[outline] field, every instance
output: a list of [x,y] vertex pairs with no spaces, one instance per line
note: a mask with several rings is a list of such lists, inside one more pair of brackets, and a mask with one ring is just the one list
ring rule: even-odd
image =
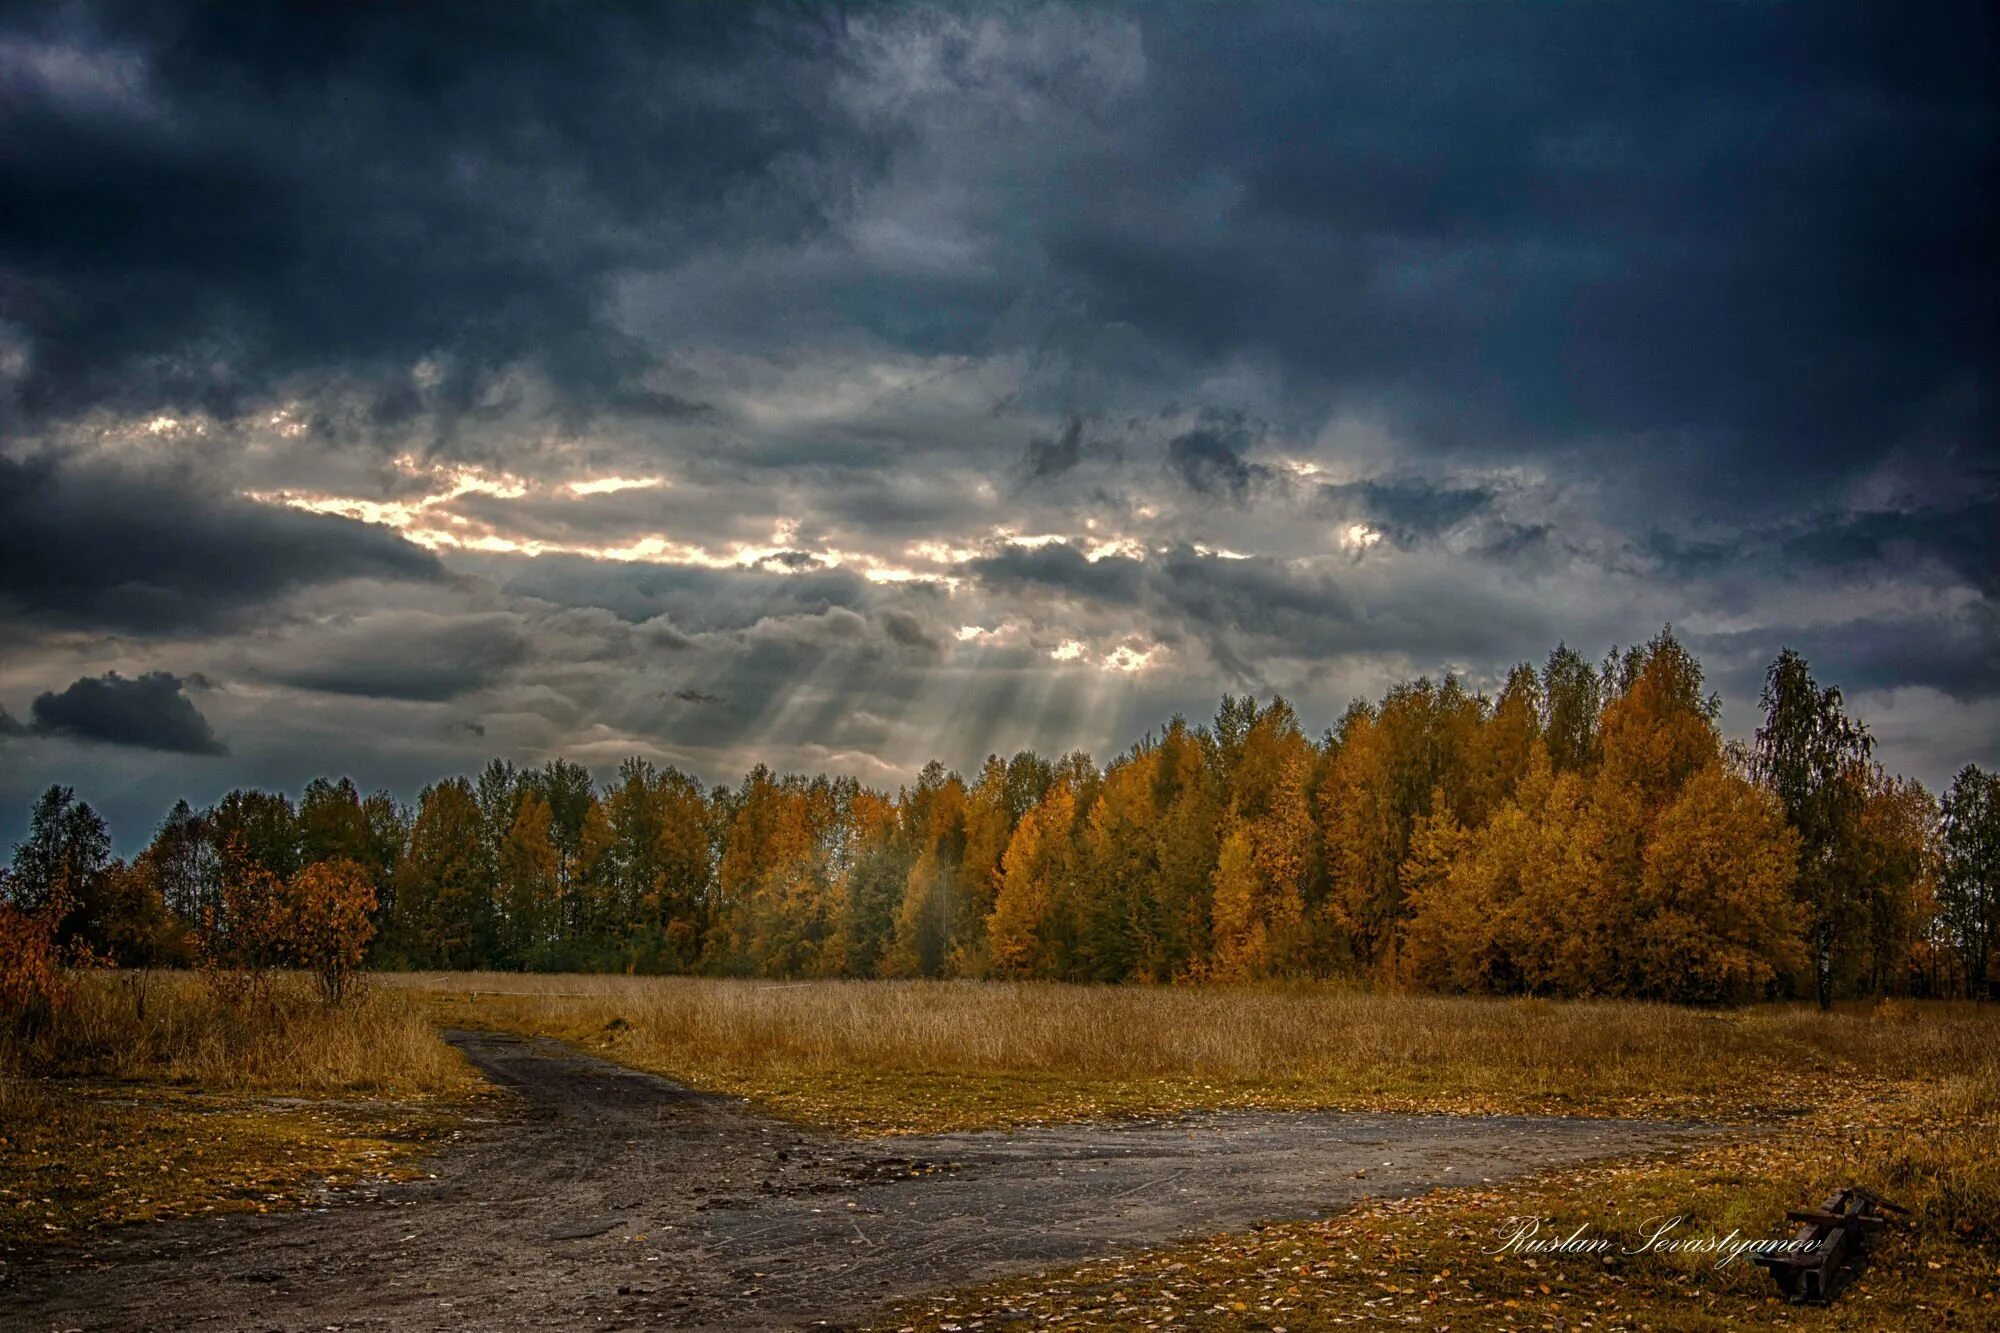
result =
[[[273,1209],[316,1199],[324,1180],[372,1182],[429,1170],[421,1149],[494,1104],[469,1066],[435,1034],[440,1027],[539,1035],[694,1088],[733,1094],[807,1134],[963,1144],[963,1132],[1224,1109],[1629,1117],[1724,1126],[1696,1141],[1475,1187],[1412,1195],[1398,1188],[1332,1216],[1112,1254],[903,1301],[885,1327],[1153,1325],[1310,1328],[1360,1322],[1477,1327],[1986,1327],[2000,1310],[2000,1015],[1974,1006],[1884,1003],[1822,1015],[1800,1006],[1707,1011],[1651,1005],[1445,999],[1309,987],[1165,989],[969,983],[785,983],[492,974],[381,976],[363,997],[329,1011],[291,980],[260,1003],[221,1005],[190,977],[151,979],[97,979],[58,1026],[2,1046],[0,1202],[9,1247],[49,1254],[112,1223],[208,1211]],[[1825,1312],[1776,1305],[1761,1271],[1700,1253],[1528,1257],[1487,1254],[1513,1215],[1629,1238],[1653,1218],[1682,1214],[1681,1234],[1783,1235],[1782,1213],[1856,1182],[1910,1207],[1853,1289]]]
[[1384,994],[1321,987],[1229,988],[1082,987],[1035,983],[757,982],[488,974],[411,974],[382,981],[429,1003],[444,1021],[544,1033],[689,1082],[754,1098],[798,1119],[875,1134],[977,1128],[1081,1116],[1226,1106],[1320,1107],[1465,1113],[1648,1115],[1680,1119],[1780,1116],[1809,1108],[1830,1073],[1886,1085],[1952,1071],[1992,1069],[1993,1018],[1969,1006],[1859,1008],[1826,1017],[1803,1005],[1714,1012],[1657,1004],[1509,1001]]
[[315,1198],[324,1184],[407,1173],[427,1141],[450,1125],[449,1111],[477,1093],[477,1079],[406,1000],[379,992],[330,1011],[296,978],[279,978],[268,993],[235,1006],[218,1001],[192,975],[124,975],[86,979],[71,1007],[31,1034],[0,1030],[0,1251],[60,1241],[101,1225],[223,1211],[263,1211]]

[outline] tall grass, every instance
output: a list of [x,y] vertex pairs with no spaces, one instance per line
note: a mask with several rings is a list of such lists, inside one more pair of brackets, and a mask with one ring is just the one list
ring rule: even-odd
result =
[[495,1023],[615,1045],[620,1059],[663,1070],[832,1071],[1069,1075],[1099,1079],[1196,1078],[1240,1083],[1317,1084],[1333,1090],[1488,1094],[1503,1100],[1706,1097],[1744,1106],[1810,1097],[1815,1078],[1909,1078],[1944,1071],[1992,1073],[2000,1059],[2000,1015],[1961,1005],[1859,1007],[1825,1016],[1803,1006],[1769,1006],[1725,1013],[1629,1002],[1559,1003],[1383,994],[1320,987],[1204,988],[1079,987],[1042,983],[819,982],[792,984],[691,979],[481,974],[414,974],[381,980],[405,989],[471,997],[470,1012]]
[[0,1026],[0,1071],[13,1076],[105,1078],[169,1082],[214,1090],[317,1094],[345,1092],[446,1093],[466,1089],[473,1079],[463,1060],[440,1040],[424,1013],[404,995],[369,990],[329,1007],[304,977],[278,976],[265,994],[233,1004],[218,998],[197,976],[182,973],[86,975],[69,1003],[34,1028]]

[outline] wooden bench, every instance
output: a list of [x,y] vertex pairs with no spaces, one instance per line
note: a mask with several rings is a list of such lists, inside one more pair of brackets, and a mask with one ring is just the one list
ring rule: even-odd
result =
[[1908,1211],[1858,1186],[1840,1190],[1817,1209],[1788,1209],[1787,1219],[1803,1224],[1795,1237],[1796,1249],[1783,1254],[1753,1254],[1753,1261],[1767,1269],[1788,1300],[1824,1304],[1831,1299],[1840,1269],[1863,1253],[1866,1239],[1888,1222],[1881,1209],[1904,1214]]

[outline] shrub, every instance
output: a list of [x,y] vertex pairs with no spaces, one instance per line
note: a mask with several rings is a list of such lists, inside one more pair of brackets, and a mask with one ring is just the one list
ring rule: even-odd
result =
[[328,1003],[337,1003],[353,984],[374,929],[371,918],[377,902],[376,892],[364,869],[345,858],[312,863],[295,873],[284,892],[279,924],[283,947],[293,962],[314,977]]

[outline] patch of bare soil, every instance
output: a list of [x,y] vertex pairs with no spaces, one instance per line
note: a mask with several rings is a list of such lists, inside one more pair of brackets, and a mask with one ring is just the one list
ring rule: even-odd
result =
[[455,1031],[446,1036],[513,1097],[508,1113],[467,1127],[435,1160],[432,1178],[341,1193],[313,1212],[164,1223],[102,1233],[75,1249],[22,1257],[0,1270],[0,1326],[27,1329],[462,1329],[839,1326],[865,1320],[896,1298],[1122,1249],[1337,1210],[1361,1197],[1481,1182],[1586,1159],[1663,1148],[1687,1139],[1690,1127],[1628,1121],[1311,1113],[1225,1113],[1135,1122],[866,1141],[819,1134],[548,1041]]

